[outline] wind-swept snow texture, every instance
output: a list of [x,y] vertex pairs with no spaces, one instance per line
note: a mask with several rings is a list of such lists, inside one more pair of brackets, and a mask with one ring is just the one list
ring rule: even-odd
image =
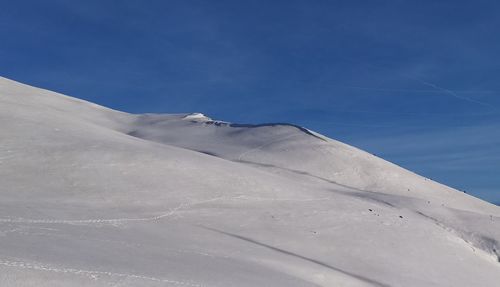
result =
[[0,78],[0,286],[285,286],[500,286],[500,208],[415,174],[365,152],[297,126],[286,124],[241,125],[213,120],[199,113],[162,115],[155,114],[133,115],[112,110],[87,102]]

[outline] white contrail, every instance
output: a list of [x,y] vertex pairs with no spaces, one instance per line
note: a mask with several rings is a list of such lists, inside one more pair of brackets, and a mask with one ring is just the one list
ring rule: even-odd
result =
[[[432,88],[436,91],[440,91],[445,93],[453,97],[476,104],[491,108],[496,111],[499,111],[498,107],[486,102],[480,101],[469,97],[458,95],[458,93],[454,91],[447,89],[441,87],[435,84],[428,82],[422,80],[418,78],[403,74],[402,76],[407,78],[418,82],[424,85]],[[389,70],[386,68],[381,66],[368,63],[361,63],[366,66],[370,66],[377,70]],[[355,63],[360,64],[359,60],[345,58]],[[408,92],[412,91],[413,92],[427,92],[422,90],[407,90]],[[351,88],[366,89],[370,89],[372,88],[365,88],[361,87],[351,86]],[[460,93],[473,93],[477,91],[464,91]],[[492,91],[479,91],[482,93],[487,93]],[[389,91],[390,89],[379,89],[381,90],[385,90]],[[372,89],[377,90],[377,88]],[[392,90],[396,91],[397,89]]]
[[408,76],[406,77],[416,81],[417,81],[422,84],[432,88],[438,91],[441,91],[449,95],[459,99],[491,108],[498,111],[497,107],[491,104],[464,96],[462,96],[453,91],[439,86],[433,83],[428,82],[420,79],[418,78]]
[[[361,90],[376,91],[398,92],[422,93],[440,93],[444,92],[442,90],[430,89],[425,90],[421,89],[405,89],[383,88],[372,87],[354,86],[339,86],[342,87]],[[486,90],[464,90],[460,91],[454,90],[455,93],[468,94],[493,94],[497,93],[496,91]]]

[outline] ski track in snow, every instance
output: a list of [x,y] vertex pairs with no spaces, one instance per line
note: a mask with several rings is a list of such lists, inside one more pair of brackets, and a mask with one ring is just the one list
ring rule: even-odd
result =
[[136,218],[124,218],[102,219],[77,219],[73,220],[61,219],[38,219],[16,218],[0,218],[0,223],[14,223],[37,224],[116,224],[130,222],[140,222],[155,221],[175,215],[179,210],[200,204],[211,202],[223,199],[227,199],[223,197],[218,197],[207,200],[198,201],[190,203],[183,203],[165,213],[161,214],[157,216]]
[[61,267],[57,267],[46,265],[39,263],[31,263],[19,260],[12,260],[0,259],[0,265],[2,266],[41,271],[70,274],[84,276],[88,277],[94,280],[98,280],[101,276],[112,277],[118,277],[126,279],[130,278],[133,279],[137,279],[147,281],[152,281],[179,286],[201,287],[205,286],[198,284],[184,281],[174,280],[134,274],[118,273],[106,271],[87,270],[72,268]]
[[13,223],[36,224],[73,224],[71,225],[85,224],[89,225],[96,224],[109,224],[114,225],[122,223],[135,222],[139,222],[158,221],[162,219],[176,215],[177,211],[197,205],[222,200],[238,200],[261,201],[292,201],[301,202],[330,200],[332,198],[313,198],[311,199],[307,198],[303,199],[285,198],[273,198],[251,197],[241,195],[243,196],[227,197],[219,197],[206,200],[189,203],[183,203],[165,213],[155,216],[150,217],[128,218],[97,219],[39,219],[17,218],[0,218],[0,223]]

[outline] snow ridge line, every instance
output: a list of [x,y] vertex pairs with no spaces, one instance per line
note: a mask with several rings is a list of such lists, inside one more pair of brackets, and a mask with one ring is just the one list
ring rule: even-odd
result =
[[98,280],[100,276],[117,277],[121,277],[152,281],[177,285],[183,286],[198,287],[203,287],[203,285],[182,281],[153,277],[134,274],[116,273],[114,272],[102,271],[84,270],[72,268],[57,268],[46,265],[40,264],[36,264],[20,261],[15,261],[0,259],[0,265],[10,267],[43,271],[58,273],[63,273],[86,276],[94,280]]

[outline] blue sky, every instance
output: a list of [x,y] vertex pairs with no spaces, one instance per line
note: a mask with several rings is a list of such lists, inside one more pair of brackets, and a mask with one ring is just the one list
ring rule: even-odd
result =
[[500,4],[496,1],[292,1],[190,1],[105,1],[21,1],[3,1],[0,13],[0,75],[33,85],[43,87],[128,112],[202,112],[214,118],[241,123],[292,122],[362,148],[419,173],[490,201],[500,202],[500,60],[500,39],[498,35]]

